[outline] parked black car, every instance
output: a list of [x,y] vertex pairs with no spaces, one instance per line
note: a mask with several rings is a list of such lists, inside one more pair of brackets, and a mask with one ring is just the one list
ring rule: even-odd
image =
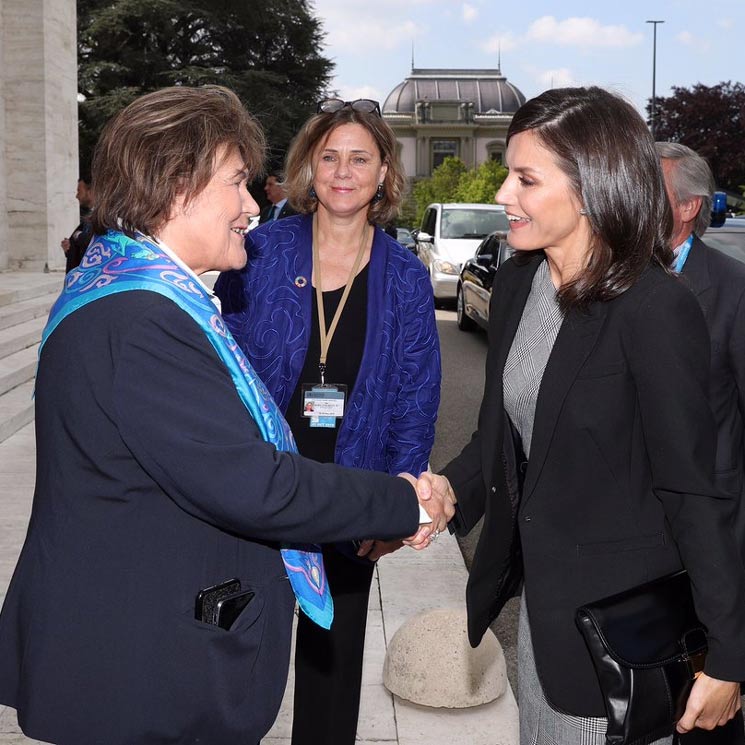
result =
[[402,227],[396,227],[397,241],[414,253],[416,253],[416,242],[414,237],[409,229]]
[[461,270],[457,286],[456,307],[458,328],[464,331],[471,331],[479,326],[486,328],[488,324],[491,291],[494,275],[501,264],[515,252],[507,243],[507,231],[495,231],[487,236],[478,247],[474,256],[466,261]]

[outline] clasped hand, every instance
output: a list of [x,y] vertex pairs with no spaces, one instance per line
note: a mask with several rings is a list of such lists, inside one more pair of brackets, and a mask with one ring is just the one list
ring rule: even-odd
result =
[[724,681],[716,679],[701,673],[697,678],[690,694],[685,712],[677,724],[677,732],[685,733],[696,727],[707,730],[726,724],[735,715],[741,704],[739,683]]
[[417,533],[404,541],[405,544],[417,550],[425,548],[442,532],[447,529],[447,524],[455,513],[455,504],[457,500],[450,484],[446,477],[428,472],[423,472],[418,479],[409,474],[399,474],[399,476],[406,479],[415,487],[419,503],[431,518],[431,522],[421,525]]

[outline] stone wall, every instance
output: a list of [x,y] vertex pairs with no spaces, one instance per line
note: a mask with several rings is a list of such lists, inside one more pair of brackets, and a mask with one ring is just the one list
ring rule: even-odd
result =
[[8,224],[7,201],[7,187],[5,157],[5,111],[3,90],[4,90],[3,76],[4,64],[3,58],[4,48],[3,40],[4,34],[4,6],[5,0],[0,0],[0,269],[6,268],[8,264]]
[[[2,212],[7,215],[5,240],[0,231],[0,268],[31,270],[64,269],[64,256],[59,245],[61,239],[70,234],[78,222],[78,206],[74,196],[78,174],[77,110],[76,0],[0,0],[0,27],[2,31],[2,65],[0,69],[4,107],[4,135],[5,203]],[[2,205],[2,164],[0,164],[0,209]]]

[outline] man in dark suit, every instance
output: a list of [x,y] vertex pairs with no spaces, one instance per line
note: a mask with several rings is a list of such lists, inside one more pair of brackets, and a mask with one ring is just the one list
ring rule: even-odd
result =
[[264,190],[270,203],[265,207],[261,211],[259,222],[261,224],[297,214],[288,201],[282,183],[282,176],[281,172],[274,171],[268,176],[265,183]]
[[[733,497],[736,513],[734,521],[739,546],[745,559],[745,500],[743,494],[745,467],[744,415],[745,411],[745,265],[708,246],[701,238],[710,223],[712,196],[715,186],[711,171],[705,160],[688,147],[677,143],[658,142],[655,146],[660,157],[668,195],[674,218],[674,228],[671,242],[676,254],[675,268],[696,296],[704,312],[711,339],[710,398],[718,429],[717,440],[716,479],[721,489]],[[728,743],[742,745],[744,741],[742,713],[726,725],[710,732],[697,729],[681,737],[681,743]]]
[[79,265],[92,237],[90,218],[92,212],[94,196],[91,175],[81,175],[78,181],[76,195],[80,208],[80,223],[69,237],[62,240],[60,244],[66,256],[66,273]]

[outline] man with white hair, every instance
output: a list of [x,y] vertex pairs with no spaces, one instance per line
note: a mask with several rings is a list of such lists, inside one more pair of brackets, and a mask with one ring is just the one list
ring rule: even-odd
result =
[[[722,491],[733,500],[733,526],[745,562],[745,265],[707,245],[701,238],[710,223],[712,196],[715,186],[711,171],[706,161],[690,148],[677,143],[657,142],[656,146],[661,163],[674,221],[671,243],[676,255],[674,267],[697,297],[705,316],[711,340],[710,402],[718,425],[716,480]],[[727,724],[712,731],[696,729],[680,737],[681,745],[743,745],[745,739],[742,712]]]

